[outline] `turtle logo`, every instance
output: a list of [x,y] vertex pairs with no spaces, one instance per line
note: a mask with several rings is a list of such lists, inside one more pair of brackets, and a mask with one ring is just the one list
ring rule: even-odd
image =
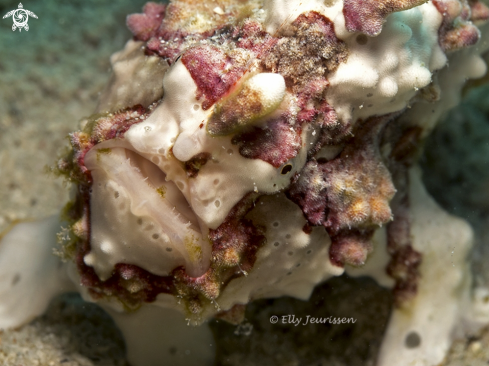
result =
[[14,24],[13,23],[12,30],[15,31],[18,27],[19,33],[23,27],[27,32],[29,29],[29,27],[27,23],[28,21],[29,15],[37,19],[39,17],[32,12],[28,10],[24,9],[22,3],[19,3],[18,8],[9,12],[3,16],[3,19],[12,16]]

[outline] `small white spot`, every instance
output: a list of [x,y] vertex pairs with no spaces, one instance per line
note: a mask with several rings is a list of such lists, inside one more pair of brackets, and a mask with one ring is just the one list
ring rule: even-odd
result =
[[113,249],[112,244],[108,241],[103,241],[100,246],[101,249],[103,253],[109,254],[112,250]]
[[93,265],[95,261],[94,255],[91,253],[90,253],[84,256],[84,263],[88,266],[93,266]]
[[223,9],[220,7],[218,6],[213,9],[214,13],[221,15],[225,14],[224,13]]

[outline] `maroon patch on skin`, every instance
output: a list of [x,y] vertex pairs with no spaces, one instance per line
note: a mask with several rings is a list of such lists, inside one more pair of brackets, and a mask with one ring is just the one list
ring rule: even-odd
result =
[[92,267],[78,265],[78,269],[81,276],[81,285],[89,288],[90,293],[95,299],[110,296],[116,296],[127,306],[137,306],[142,302],[154,302],[158,294],[163,293],[171,294],[175,293],[172,276],[157,276],[135,265],[119,263],[115,265],[114,273],[107,281],[101,281],[96,274]]
[[433,0],[433,3],[442,16],[443,18],[442,23],[439,29],[439,43],[441,48],[446,52],[454,51],[463,48],[473,45],[480,39],[480,33],[477,27],[470,22],[471,11],[469,6],[466,2],[462,3],[458,0]]
[[150,38],[155,36],[161,24],[165,14],[166,5],[153,3],[154,2],[147,2],[143,8],[143,14],[133,14],[128,16],[126,22],[129,29],[133,34],[135,39],[141,41],[148,41]]
[[311,158],[325,145],[336,145],[342,143],[347,137],[351,136],[351,124],[341,124],[335,110],[327,103],[325,95],[329,82],[323,78],[315,78],[308,83],[297,93],[298,107],[301,109],[297,115],[297,121],[301,126],[306,123],[310,123],[312,127],[317,135],[317,139],[312,147],[308,152],[308,157]]
[[185,50],[189,45],[185,37],[191,36],[193,42],[205,39],[221,31],[226,26],[222,24],[217,24],[215,28],[202,32],[190,32],[184,27],[189,14],[189,6],[198,12],[208,12],[213,10],[201,4],[188,4],[184,2],[171,2],[167,5],[149,3],[143,8],[144,14],[135,14],[128,16],[127,25],[134,35],[136,40],[147,42],[145,48],[145,55],[156,55],[163,58],[171,65]]
[[394,221],[387,226],[388,242],[388,249],[391,259],[386,270],[389,276],[393,278],[396,282],[393,290],[395,298],[395,305],[402,306],[416,295],[418,282],[420,276],[419,271],[419,267],[423,256],[412,247],[411,238],[409,212],[409,201],[407,191],[408,180],[407,171],[399,173],[398,177],[402,176],[405,181],[403,185],[405,186],[405,191],[397,197],[393,205],[394,215]]
[[390,174],[383,162],[379,152],[379,144],[378,137],[385,125],[393,119],[395,114],[370,119],[364,122],[360,121],[354,135],[348,142],[347,146],[337,158],[329,161],[317,161],[313,158],[308,162],[300,173],[293,177],[291,185],[286,193],[289,199],[298,204],[309,224],[315,226],[324,226],[332,239],[332,245],[330,255],[335,264],[340,265],[347,263],[354,265],[359,265],[364,262],[370,247],[368,243],[374,231],[378,226],[389,222],[392,218],[389,203],[395,193]]
[[314,226],[312,226],[308,223],[306,223],[303,227],[302,229],[304,233],[308,234],[308,235],[312,233],[313,227]]
[[324,126],[316,130],[319,134],[318,138],[311,149],[308,152],[308,159],[312,157],[325,145],[336,146],[340,145],[347,141],[352,135],[352,126],[350,122],[344,123],[339,122],[336,112],[327,104],[327,111],[319,115],[318,124],[320,123]]
[[331,233],[352,227],[361,227],[378,226],[388,222],[392,219],[389,203],[395,193],[395,189],[392,183],[390,173],[384,164],[380,155],[378,137],[385,125],[393,119],[393,115],[371,118],[363,123],[360,122],[354,134],[355,135],[342,152],[339,157],[325,163],[322,168],[325,173],[328,187],[329,214],[325,226],[330,228]]
[[330,249],[330,257],[331,261],[334,265],[342,267],[346,263],[355,266],[360,266],[364,265],[367,259],[368,255],[372,252],[373,248],[371,241],[374,231],[374,230],[351,230],[347,231],[344,231],[330,238],[332,242]]
[[345,19],[346,29],[351,32],[361,32],[370,36],[377,36],[381,31],[386,18],[390,13],[406,10],[420,5],[426,2],[428,0],[344,0],[343,12]]
[[[244,131],[233,138],[233,143],[239,145],[241,156],[253,159],[263,159],[277,168],[296,155],[302,144],[300,136],[303,124],[312,122],[317,130],[317,140],[313,146],[308,146],[311,156],[327,143],[336,143],[343,140],[349,133],[349,126],[341,126],[334,110],[326,101],[325,94],[329,84],[325,76],[327,72],[336,68],[339,62],[346,59],[347,53],[344,43],[336,37],[333,23],[327,18],[316,12],[308,12],[299,16],[284,32],[284,36],[276,39],[264,31],[261,25],[253,21],[247,21],[233,33],[239,46],[254,51],[261,60],[265,71],[278,72],[284,76],[287,85],[297,96],[298,113],[293,117],[285,113],[281,117],[270,121],[265,129],[255,127]],[[304,58],[312,60],[312,69],[304,63]],[[294,118],[294,124],[289,123]],[[294,57],[300,53],[301,57]]]
[[[73,148],[73,161],[80,172],[87,177],[88,181],[91,181],[90,173],[85,166],[84,161],[84,157],[89,150],[97,144],[104,141],[116,138],[122,138],[127,130],[134,124],[142,122],[148,115],[148,111],[141,104],[118,112],[97,116],[87,123],[87,127],[83,130],[70,134],[70,141]],[[69,162],[70,167],[72,162]]]
[[142,122],[147,117],[146,113],[147,113],[146,109],[140,105],[135,106],[102,118],[98,119],[97,122],[92,131],[92,141],[98,143],[107,140],[118,138],[123,138],[125,133],[133,125]]
[[383,132],[382,140],[384,144],[389,144],[392,149],[387,161],[394,182],[398,191],[391,203],[394,219],[387,227],[387,249],[391,259],[386,269],[387,274],[396,281],[393,290],[396,307],[404,305],[416,295],[418,283],[420,277],[419,266],[423,256],[412,247],[411,232],[411,225],[409,213],[410,207],[408,192],[409,192],[409,180],[408,169],[414,164],[418,157],[421,144],[422,128],[418,126],[403,126],[392,122]]
[[195,47],[188,50],[182,55],[182,61],[190,73],[197,86],[198,91],[197,96],[199,100],[203,99],[202,108],[205,110],[209,109],[215,102],[223,97],[230,89],[239,80],[246,70],[243,66],[233,66],[233,59],[227,55],[217,47],[204,45]]
[[263,54],[263,53],[268,51],[277,43],[278,39],[273,37],[263,29],[263,25],[261,23],[248,19],[239,27],[234,30],[232,37],[235,41],[237,47],[243,48],[254,52],[257,56],[260,60]]
[[301,147],[300,128],[291,125],[284,116],[280,118],[269,121],[266,128],[262,128],[254,127],[250,130],[237,135],[232,138],[232,143],[239,146],[239,151],[242,156],[251,159],[260,159],[269,163],[277,168],[289,160],[296,156]]
[[360,226],[380,225],[391,220],[391,213],[388,203],[395,193],[388,170],[383,163],[378,150],[377,136],[390,117],[371,118],[355,131],[355,137],[350,140],[347,146],[337,158],[324,162],[318,162],[314,159],[308,162],[298,177],[294,178],[287,195],[301,207],[307,220],[313,225],[324,225],[333,236],[345,229]]
[[[241,270],[247,271],[251,270],[256,259],[256,253],[266,240],[262,231],[257,229],[253,224],[251,220],[245,219],[244,216],[253,208],[255,195],[247,195],[232,209],[222,224],[215,230],[209,229],[209,237],[213,243],[213,249],[212,260],[222,266],[235,266],[240,263],[234,263],[234,252],[236,252],[240,259]],[[228,251],[232,251],[231,255],[229,255]]]
[[391,255],[391,260],[386,270],[389,276],[396,280],[393,290],[394,293],[395,305],[399,307],[408,302],[416,295],[418,287],[418,282],[420,277],[419,270],[419,266],[422,260],[422,256],[419,252],[415,251],[411,245],[395,248],[390,247]]
[[170,65],[174,64],[178,58],[181,54],[184,48],[184,38],[188,34],[178,31],[168,34],[166,38],[153,37],[148,41],[146,45],[145,54],[149,56],[152,55],[156,55],[160,57],[165,59]]
[[233,208],[227,216],[224,222],[216,229],[209,230],[209,238],[213,244],[210,268],[205,274],[197,278],[193,278],[187,275],[183,269],[176,270],[174,274],[178,282],[177,287],[182,283],[185,287],[182,291],[188,291],[185,288],[193,290],[193,294],[186,293],[185,296],[194,296],[202,295],[209,300],[213,300],[217,298],[222,290],[232,279],[243,276],[253,268],[258,250],[264,245],[266,239],[262,231],[253,225],[252,221],[244,217],[254,206],[254,201],[257,195],[253,194],[248,194],[237,204]]
[[[133,14],[128,16],[126,22],[129,29],[134,35],[135,40],[147,42],[145,52],[149,55],[157,55],[172,61],[182,52],[182,46],[184,42],[184,38],[189,35],[187,32],[174,26],[180,21],[182,8],[178,4],[172,3],[166,5],[149,2],[143,7],[143,14]],[[195,37],[200,38],[204,38],[207,34],[196,34]]]
[[318,77],[310,81],[302,88],[300,90],[297,95],[298,100],[297,103],[300,110],[297,116],[298,122],[303,123],[312,122],[316,117],[320,109],[325,108],[321,105],[325,103],[325,94],[329,84],[327,79]]
[[198,173],[200,170],[207,162],[213,156],[209,153],[204,152],[196,155],[189,160],[185,162],[184,166],[188,177],[193,178],[197,177]]
[[311,226],[319,226],[325,223],[328,210],[327,189],[326,178],[322,169],[323,165],[319,165],[314,158],[305,165],[300,174],[294,177],[291,185],[287,193],[288,198],[300,206],[306,219]]
[[483,22],[489,20],[489,9],[485,4],[478,0],[469,0],[469,4],[471,11],[471,15],[470,20],[474,22],[474,23]]

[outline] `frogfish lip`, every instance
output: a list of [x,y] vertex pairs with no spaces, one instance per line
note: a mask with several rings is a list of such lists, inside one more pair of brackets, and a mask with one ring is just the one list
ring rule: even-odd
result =
[[114,266],[119,263],[124,263],[136,265],[156,275],[164,276],[170,274],[175,268],[183,266],[190,277],[199,277],[206,272],[210,264],[210,245],[207,239],[207,228],[201,229],[201,222],[190,206],[181,189],[173,181],[167,180],[167,174],[156,164],[135,151],[128,142],[122,139],[112,139],[96,145],[85,155],[85,164],[93,179],[90,200],[90,222],[91,226],[90,241],[91,251],[83,258],[86,264],[93,267],[103,281],[111,276]]

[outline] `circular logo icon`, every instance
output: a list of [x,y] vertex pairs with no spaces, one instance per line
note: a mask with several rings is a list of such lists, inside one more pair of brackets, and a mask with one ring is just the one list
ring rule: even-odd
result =
[[28,14],[26,10],[22,9],[19,9],[15,10],[12,16],[13,20],[15,26],[19,28],[24,28],[28,31],[28,24],[27,26],[28,18]]
[[4,19],[12,16],[13,22],[12,30],[14,31],[18,28],[20,32],[21,31],[23,27],[27,32],[29,29],[29,27],[27,23],[29,18],[29,16],[36,18],[37,18],[37,15],[30,11],[23,8],[23,4],[19,3],[18,8],[9,12],[3,16],[3,20]]

